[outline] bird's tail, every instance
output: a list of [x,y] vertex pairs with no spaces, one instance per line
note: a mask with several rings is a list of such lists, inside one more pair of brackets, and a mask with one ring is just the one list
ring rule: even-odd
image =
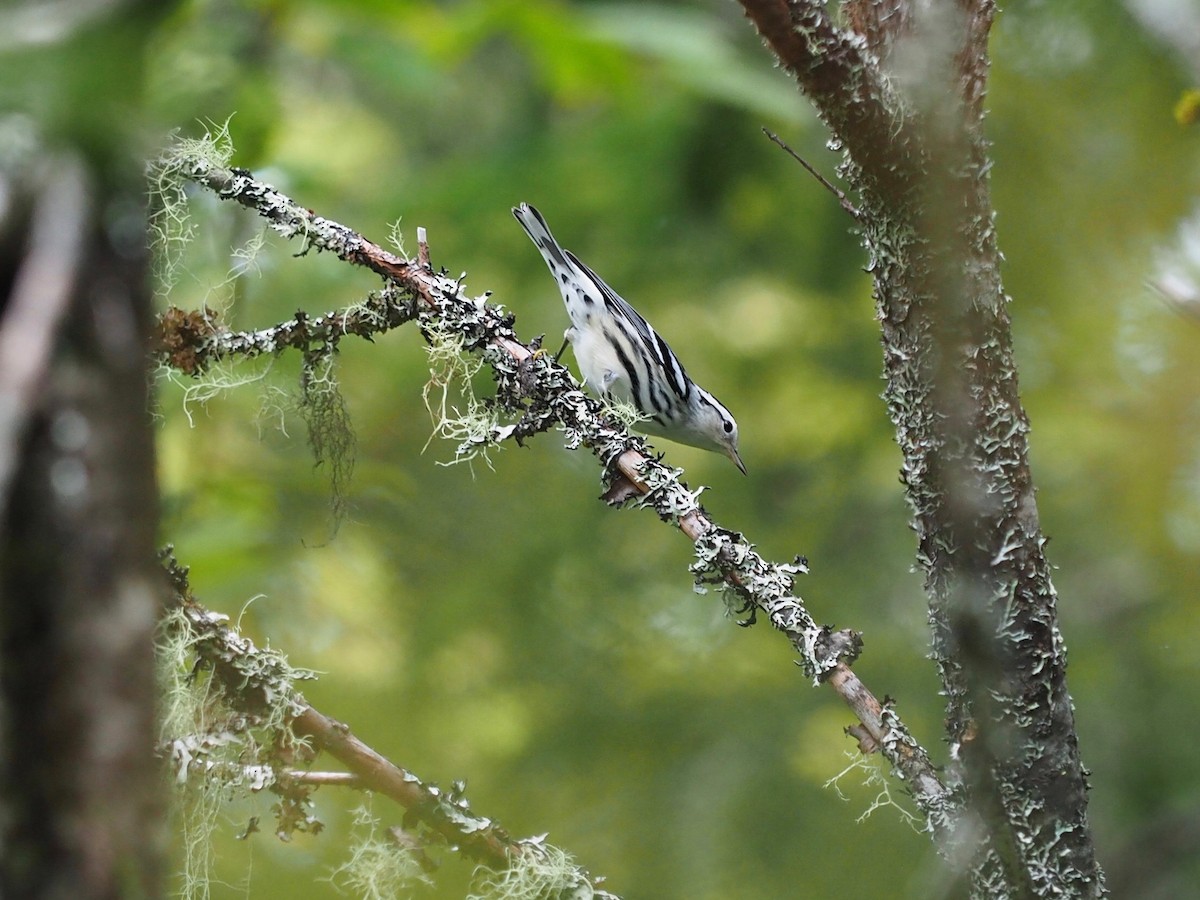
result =
[[512,209],[513,214],[542,254],[555,278],[559,280],[561,274],[571,272],[574,268],[563,249],[554,238],[545,220],[536,208],[526,203],[522,203]]

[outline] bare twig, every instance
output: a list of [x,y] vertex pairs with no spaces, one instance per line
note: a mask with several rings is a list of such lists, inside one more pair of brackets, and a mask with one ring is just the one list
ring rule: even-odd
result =
[[431,261],[426,229],[422,226],[418,226],[416,230],[417,234],[418,248],[417,262],[420,267],[428,271],[432,271]]
[[296,769],[285,769],[279,773],[280,777],[300,783],[317,786],[343,786],[359,789],[365,787],[365,782],[361,776],[353,772],[308,771]]
[[765,135],[805,168],[805,170],[838,199],[840,206],[855,220],[861,222],[862,214],[842,190],[830,182],[787,144],[774,133],[763,126],[762,130]]

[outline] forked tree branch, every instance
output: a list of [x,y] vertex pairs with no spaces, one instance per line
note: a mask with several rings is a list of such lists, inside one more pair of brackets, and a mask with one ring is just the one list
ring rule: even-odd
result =
[[461,283],[420,264],[395,256],[341,225],[323,219],[241,170],[223,168],[193,157],[178,169],[192,180],[263,215],[285,237],[302,237],[308,249],[328,250],[346,262],[367,267],[385,278],[385,287],[362,305],[312,318],[304,315],[262,331],[238,334],[214,327],[181,329],[178,324],[200,314],[171,311],[161,319],[160,358],[194,375],[218,358],[232,354],[277,353],[287,348],[309,350],[316,341],[338,342],[346,333],[366,336],[414,319],[427,337],[433,329],[462,336],[466,351],[480,354],[491,367],[497,384],[496,403],[517,420],[492,434],[493,441],[520,440],[557,426],[565,431],[569,446],[585,445],[604,465],[608,501],[646,507],[682,530],[695,544],[697,559],[691,570],[697,584],[714,584],[733,593],[745,614],[763,614],[789,641],[807,675],[832,686],[861,723],[854,732],[865,752],[879,749],[912,794],[933,832],[943,832],[954,818],[954,804],[927,755],[889,704],[881,703],[849,668],[862,644],[857,634],[817,624],[794,592],[794,578],[807,570],[802,560],[776,565],[762,558],[744,536],[715,524],[680,478],[683,470],[668,467],[652,456],[644,440],[611,420],[600,402],[585,395],[566,369],[518,340],[511,315],[482,298],[465,297]]

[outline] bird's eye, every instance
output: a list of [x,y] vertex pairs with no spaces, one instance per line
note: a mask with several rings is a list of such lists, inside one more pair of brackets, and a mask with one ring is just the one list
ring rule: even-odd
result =
[[725,421],[723,426],[726,434],[732,433],[734,429],[733,423],[729,421]]

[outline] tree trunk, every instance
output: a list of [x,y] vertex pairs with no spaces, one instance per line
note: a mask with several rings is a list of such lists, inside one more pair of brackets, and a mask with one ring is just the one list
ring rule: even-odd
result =
[[743,0],[747,13],[819,111],[844,153],[843,173],[857,195],[857,218],[870,258],[884,351],[885,397],[903,455],[902,476],[914,514],[919,564],[926,577],[934,652],[948,700],[947,729],[954,762],[950,775],[962,798],[957,815],[929,823],[946,856],[969,876],[975,896],[1101,896],[1105,890],[1087,821],[1087,790],[1065,678],[1065,655],[1028,461],[1028,420],[1020,403],[1006,296],[1002,288],[988,181],[989,158],[981,124],[988,63],[986,44],[995,8],[991,0],[964,0],[918,5],[899,0],[852,0],[844,7],[852,32],[831,21],[822,2]]
[[18,898],[125,898],[161,896],[164,841],[159,769],[155,761],[153,635],[165,587],[154,561],[157,501],[146,383],[146,338],[150,309],[143,236],[137,229],[141,181],[132,155],[125,179],[102,173],[69,150],[51,154],[27,120],[10,120],[9,127],[26,127],[31,153],[0,170],[12,201],[0,226],[0,480],[0,896]]

